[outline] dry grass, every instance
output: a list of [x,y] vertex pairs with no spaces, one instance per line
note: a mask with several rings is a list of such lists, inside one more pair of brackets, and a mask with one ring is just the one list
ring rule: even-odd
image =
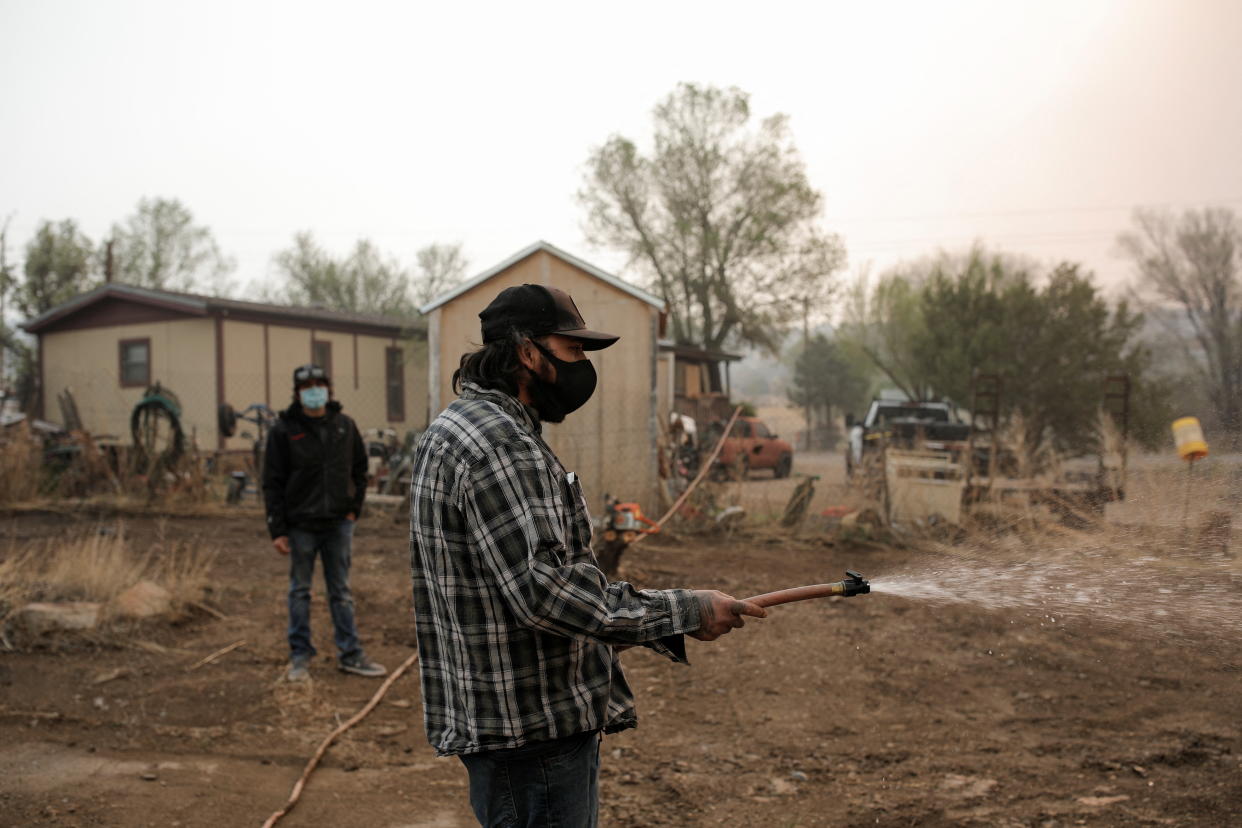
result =
[[152,581],[169,590],[173,616],[178,616],[202,599],[218,552],[213,549],[201,549],[182,542],[169,543],[162,537],[145,550],[134,549],[127,536],[122,523],[112,527],[101,527],[92,532],[66,536],[23,546],[11,545],[0,562],[0,622],[25,604],[34,601],[87,601],[106,605],[139,581]]
[[126,539],[123,526],[111,531],[104,530],[67,540],[46,542],[43,555],[44,565],[34,574],[44,593],[43,600],[70,600],[108,602],[144,577],[150,567],[150,553],[140,556],[135,554]]
[[1114,563],[1139,560],[1159,568],[1242,572],[1242,562],[1236,552],[1242,538],[1235,538],[1232,516],[1242,500],[1238,495],[1242,481],[1232,462],[1203,462],[1192,471],[1175,458],[1148,456],[1133,458],[1126,476],[1125,500],[1108,504],[1102,514],[1024,503],[977,504],[951,544],[942,545],[939,551],[956,556],[1008,562],[1094,559]]
[[156,542],[151,548],[147,576],[170,591],[174,611],[180,612],[200,601],[210,581],[210,574],[220,553],[217,549],[196,547],[181,541],[167,541],[167,519],[160,521]]

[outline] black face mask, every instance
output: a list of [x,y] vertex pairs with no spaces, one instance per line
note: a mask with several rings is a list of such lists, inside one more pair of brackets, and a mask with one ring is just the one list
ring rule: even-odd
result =
[[585,404],[593,394],[597,383],[597,376],[592,363],[588,360],[569,362],[560,359],[538,342],[530,340],[535,346],[556,369],[556,381],[547,382],[535,372],[531,372],[531,380],[527,389],[533,405],[543,422],[560,423],[565,417]]

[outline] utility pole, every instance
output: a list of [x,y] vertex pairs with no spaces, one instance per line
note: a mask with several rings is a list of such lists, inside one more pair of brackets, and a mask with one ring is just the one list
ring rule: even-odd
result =
[[[804,296],[802,301],[803,307],[803,349],[804,355],[809,349],[809,297]],[[808,398],[805,410],[805,420],[806,424],[805,433],[805,444],[804,448],[809,451],[811,447],[812,415],[812,409],[810,400]]]
[[114,266],[113,251],[113,240],[109,239],[106,244],[105,253],[105,283],[111,283],[113,280],[113,270]]

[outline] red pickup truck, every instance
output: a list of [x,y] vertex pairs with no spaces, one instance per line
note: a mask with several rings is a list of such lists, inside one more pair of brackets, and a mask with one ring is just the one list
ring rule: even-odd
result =
[[720,475],[731,475],[744,480],[752,469],[771,469],[777,479],[790,476],[793,463],[793,447],[770,431],[760,419],[753,417],[739,417],[725,441],[715,464]]

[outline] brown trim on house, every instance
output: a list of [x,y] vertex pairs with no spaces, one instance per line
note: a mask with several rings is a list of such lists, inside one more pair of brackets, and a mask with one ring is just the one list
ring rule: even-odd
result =
[[669,343],[661,343],[657,349],[662,353],[673,353],[677,359],[695,362],[708,362],[739,361],[743,359],[742,355],[716,350],[708,350],[689,345]]
[[180,294],[143,289],[112,283],[74,298],[23,326],[30,334],[48,330],[67,330],[123,324],[165,321],[182,318],[224,317],[240,321],[346,333],[358,333],[374,336],[426,336],[426,330],[415,320],[404,320],[305,308],[292,308],[258,303],[240,302],[190,294]]
[[44,401],[46,392],[46,388],[44,368],[44,345],[42,333],[36,334],[37,342],[37,370],[38,392],[35,405],[35,416],[40,419],[45,419],[45,408]]
[[264,377],[265,389],[264,404],[270,407],[271,403],[270,378],[270,368],[269,331],[268,324],[263,323],[263,347],[264,369]]
[[[325,370],[329,378],[334,378],[333,363],[333,346],[332,340],[312,339],[312,349],[311,362],[318,365]],[[317,348],[325,351],[325,359],[321,360],[317,358],[315,353]]]
[[[386,347],[385,352],[385,392],[386,414],[389,422],[404,422],[406,418],[405,391],[405,367],[403,350],[398,347]],[[394,395],[394,384],[397,388]]]
[[[153,357],[150,337],[139,337],[118,340],[118,380],[121,388],[147,388],[151,383]],[[139,381],[127,381],[125,373],[125,351],[127,346],[142,344],[146,346],[147,356],[145,378]]]
[[[215,316],[215,325],[216,351],[215,359],[216,375],[216,395],[217,411],[225,403],[224,334],[224,318],[220,316]],[[226,438],[217,424],[217,449],[225,449]]]
[[[397,326],[377,323],[325,320],[321,319],[309,320],[275,313],[240,310],[229,308],[226,314],[230,320],[269,324],[291,328],[307,328],[313,330],[337,333],[355,333],[377,337],[398,336],[404,333],[425,338],[427,333],[421,328],[412,327],[408,329]],[[213,316],[220,311],[212,311]]]
[[359,389],[359,381],[358,342],[358,335],[355,331],[352,336],[353,379],[353,387],[355,391]]
[[67,313],[45,321],[36,327],[38,332],[60,332],[134,324],[141,324],[199,318],[205,314],[197,314],[185,308],[173,305],[139,303],[115,297],[108,297],[100,301],[87,305],[75,313]]
[[426,339],[426,330],[415,326],[406,327],[361,321],[318,319],[311,320],[278,313],[227,308],[214,308],[205,311],[174,303],[163,303],[133,299],[127,296],[109,296],[76,308],[70,308],[33,326],[23,328],[31,333],[68,331],[128,324],[139,324],[208,317],[224,317],[230,320],[295,328],[307,328],[326,332],[358,334],[380,337],[407,335]]
[[164,321],[189,317],[202,317],[207,315],[207,309],[173,301],[167,301],[146,297],[111,295],[105,294],[93,300],[81,303],[70,302],[67,306],[40,320],[38,324],[25,328],[29,332],[73,330],[114,325]]

